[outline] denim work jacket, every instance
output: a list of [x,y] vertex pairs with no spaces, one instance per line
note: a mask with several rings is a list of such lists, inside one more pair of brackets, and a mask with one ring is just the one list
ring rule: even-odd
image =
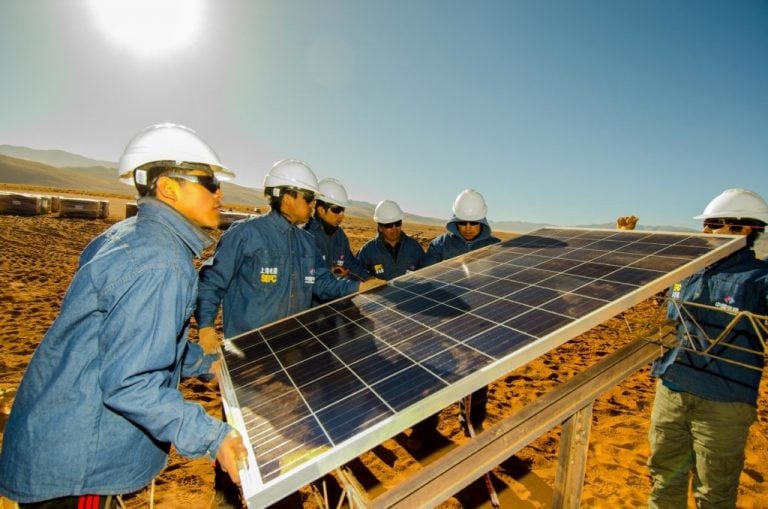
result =
[[414,271],[424,266],[424,251],[418,241],[401,232],[399,252],[396,261],[393,257],[380,234],[363,245],[358,254],[358,259],[365,266],[369,273],[380,279],[389,280],[402,275],[407,272]]
[[[661,377],[664,384],[673,390],[687,392],[708,400],[746,403],[755,407],[764,359],[762,353],[752,353],[718,345],[711,353],[715,355],[756,367],[758,371],[716,359],[711,356],[691,353],[675,348],[665,353],[663,357],[654,362],[651,374]],[[684,301],[706,304],[734,312],[747,311],[762,315],[768,314],[768,264],[755,258],[754,252],[747,247],[712,266],[691,276],[671,289],[672,297]],[[679,344],[690,346],[686,334],[686,329],[693,340],[696,350],[702,351],[709,343],[705,338],[715,339],[733,318],[733,314],[686,305],[681,317],[677,309],[670,303],[668,317],[679,321],[677,335]],[[741,320],[724,340],[727,344],[739,346],[755,352],[762,352],[763,347],[751,324]],[[689,318],[687,312],[693,316],[696,323]]]
[[353,276],[361,280],[365,280],[371,276],[366,269],[354,255],[351,251],[348,239],[342,227],[336,228],[330,236],[326,231],[322,223],[319,219],[311,218],[305,229],[313,234],[318,248],[329,269],[336,267],[344,267],[348,269]]
[[459,219],[454,216],[446,225],[447,232],[437,237],[431,241],[427,249],[424,261],[424,266],[432,265],[441,261],[456,257],[481,248],[500,242],[499,238],[492,236],[492,231],[490,226],[485,218],[480,221],[482,228],[477,237],[471,241],[466,241],[459,232],[457,225]]
[[337,298],[359,290],[359,282],[346,279],[336,279],[328,269],[317,248],[312,234],[292,224],[278,212],[272,211],[268,215],[235,222],[221,238],[212,257],[205,263],[200,272],[200,286],[196,318],[200,327],[213,326],[221,303],[223,310],[224,336],[230,338],[310,308],[313,295],[322,300]]
[[82,253],[78,269],[66,293],[60,313],[35,351],[23,378],[5,430],[0,465],[0,494],[23,503],[84,494],[123,494],[143,488],[164,468],[170,443],[185,457],[214,456],[231,427],[209,416],[200,405],[185,401],[178,387],[181,377],[208,373],[214,356],[204,356],[200,347],[187,341],[187,329],[197,295],[197,276],[192,261],[210,240],[205,233],[170,207],[153,198],[140,199],[138,215],[116,224],[94,239]]

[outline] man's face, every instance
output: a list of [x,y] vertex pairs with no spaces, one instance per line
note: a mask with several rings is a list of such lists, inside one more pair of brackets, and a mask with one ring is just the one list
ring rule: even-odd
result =
[[472,221],[459,221],[456,223],[459,232],[465,241],[469,242],[474,240],[480,233],[482,229],[482,225],[480,222]]
[[[218,183],[214,178],[212,173],[207,173],[203,171],[193,171],[181,176],[165,176],[159,178],[169,178],[178,182],[179,189],[174,206],[178,211],[198,226],[210,228],[217,228],[220,220],[220,206],[223,195]],[[199,180],[195,181],[198,176]]]
[[383,238],[388,244],[393,245],[399,241],[402,230],[402,221],[395,221],[397,222],[389,223],[385,224],[379,223],[377,227]]
[[315,195],[310,191],[289,191],[284,194],[281,204],[280,212],[289,218],[292,224],[304,224],[308,222],[312,214],[313,207],[315,200]]
[[704,220],[703,229],[704,233],[732,235],[749,235],[752,231],[752,227],[738,224],[738,220],[730,219],[724,218],[726,219],[708,219]]
[[321,220],[334,227],[340,226],[345,216],[345,208],[340,206],[327,203],[320,205],[316,205],[316,211]]

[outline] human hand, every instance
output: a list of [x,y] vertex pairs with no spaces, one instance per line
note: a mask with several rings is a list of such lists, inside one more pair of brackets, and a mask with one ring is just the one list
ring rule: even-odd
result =
[[198,342],[206,354],[210,354],[215,353],[220,343],[219,338],[214,326],[199,328],[199,332],[198,334],[199,338]]
[[247,469],[248,465],[248,457],[246,448],[239,433],[233,429],[224,439],[216,455],[216,460],[224,472],[228,473],[233,482],[240,485],[239,468]]
[[349,274],[349,269],[343,266],[340,266],[336,265],[338,266],[333,266],[331,269],[332,274],[338,278],[346,278]]
[[361,282],[359,286],[359,292],[365,292],[382,285],[384,285],[388,281],[373,277]]
[[221,361],[217,360],[211,363],[209,374],[210,372],[210,379],[205,379],[210,382],[215,382],[220,379]]
[[639,220],[639,218],[633,215],[631,216],[627,216],[619,217],[616,222],[616,228],[623,230],[634,230],[636,225]]

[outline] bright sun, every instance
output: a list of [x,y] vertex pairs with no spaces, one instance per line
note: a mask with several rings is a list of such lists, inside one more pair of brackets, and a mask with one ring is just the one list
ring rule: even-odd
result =
[[90,6],[99,27],[111,39],[118,44],[138,54],[145,55],[161,56],[182,48],[191,43],[200,30],[203,16],[203,0],[89,0]]

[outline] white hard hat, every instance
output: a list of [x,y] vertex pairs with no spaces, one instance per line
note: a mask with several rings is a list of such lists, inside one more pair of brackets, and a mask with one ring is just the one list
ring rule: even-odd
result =
[[735,188],[726,190],[709,202],[702,214],[695,216],[694,219],[732,218],[738,219],[752,219],[761,221],[768,224],[768,204],[761,196],[754,192],[746,189]]
[[484,219],[487,214],[487,208],[486,203],[482,195],[474,189],[466,189],[457,196],[454,202],[452,210],[455,216],[459,219],[467,221],[478,221]]
[[403,220],[404,215],[398,204],[396,202],[389,200],[381,200],[375,208],[373,218],[376,223],[383,224],[393,223],[394,222]]
[[301,190],[310,191],[316,194],[320,193],[316,176],[308,165],[303,161],[291,159],[286,159],[277,162],[273,165],[265,177],[264,182],[264,188],[285,187],[291,187]]
[[325,178],[319,181],[318,185],[320,192],[318,198],[320,200],[335,205],[345,207],[349,207],[348,197],[345,189],[339,181],[333,178]]
[[217,155],[210,146],[197,135],[194,130],[182,125],[170,123],[163,123],[148,126],[132,138],[126,147],[118,163],[118,176],[124,183],[133,184],[133,173],[135,169],[152,162],[167,161],[173,161],[177,163],[193,163],[209,165],[220,180],[229,180],[234,177],[234,173],[222,165]]

